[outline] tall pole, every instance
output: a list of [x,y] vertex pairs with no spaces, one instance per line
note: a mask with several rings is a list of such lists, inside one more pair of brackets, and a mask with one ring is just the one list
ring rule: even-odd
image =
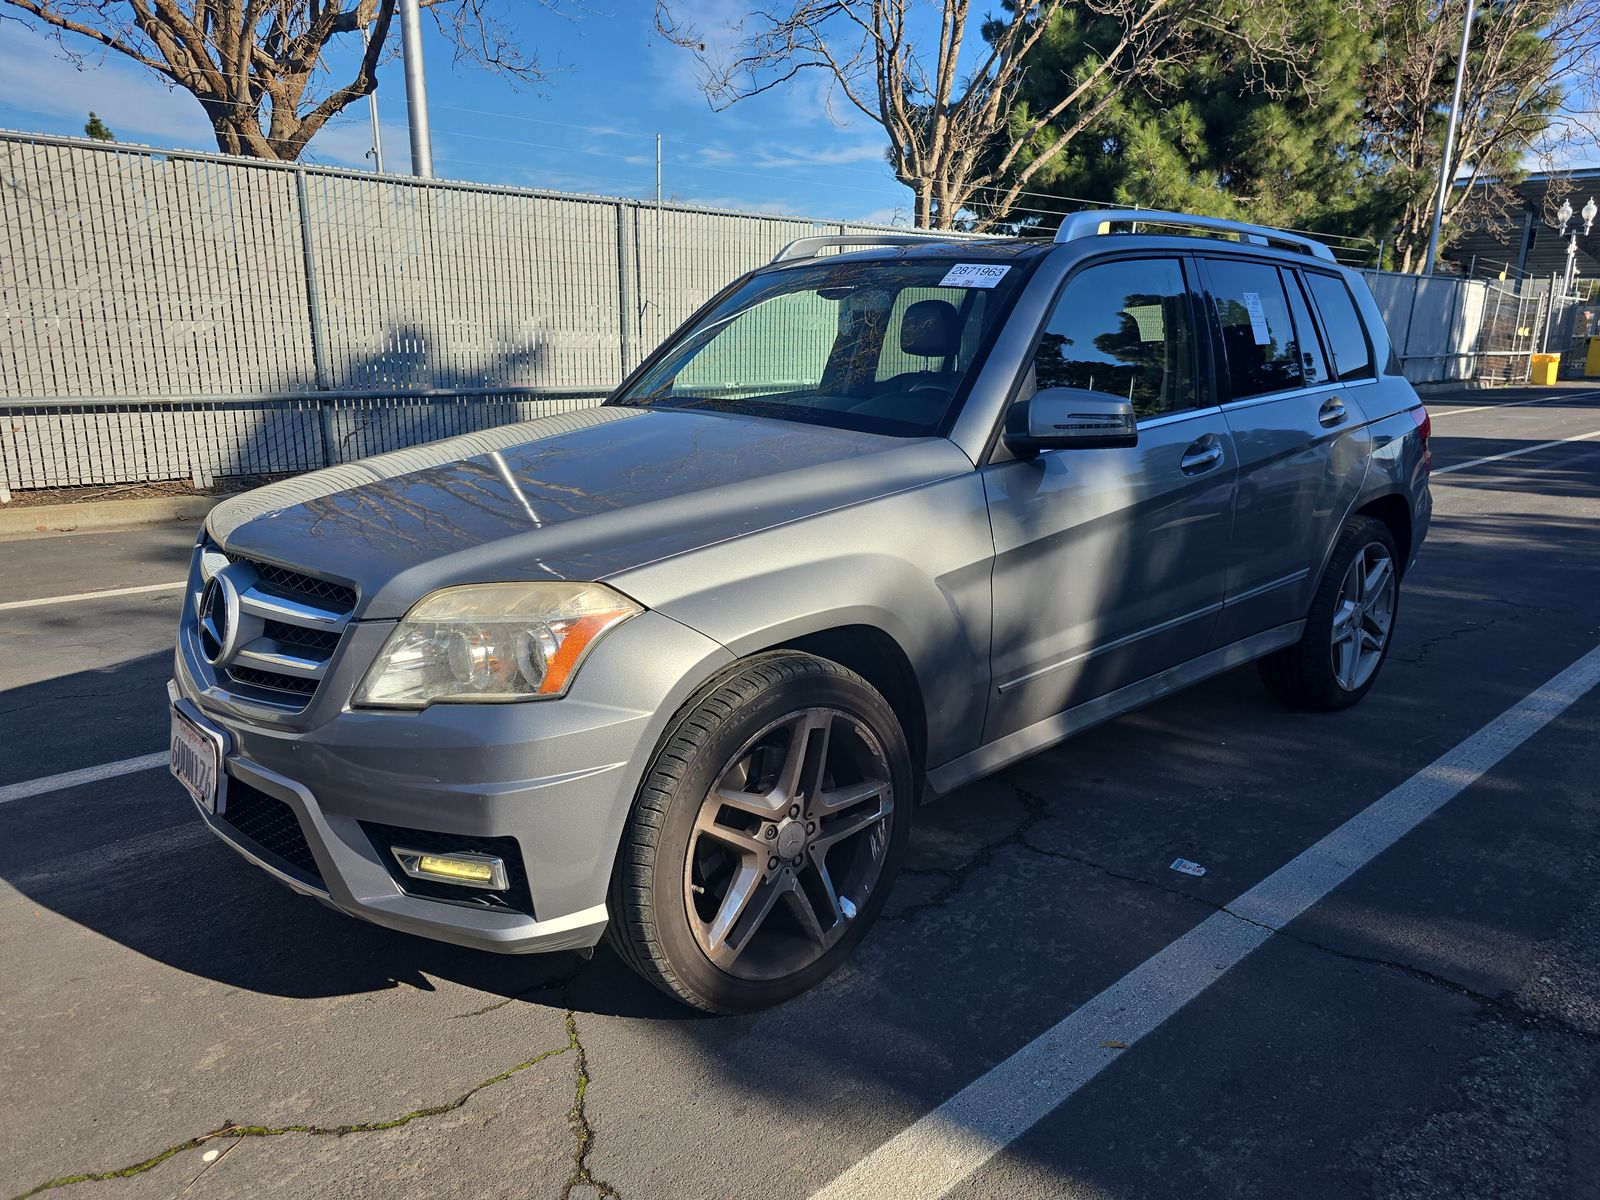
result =
[[659,211],[662,200],[662,138],[658,132],[655,137],[655,182],[656,204]]
[[1468,51],[1475,10],[1475,0],[1466,0],[1465,18],[1447,130],[1439,182],[1425,262],[1424,273],[1431,276],[1434,272],[1443,214],[1454,176],[1454,150],[1459,119]]
[[418,0],[398,0],[402,30],[402,42],[413,175],[424,178],[433,178],[431,143],[421,41],[420,12]]
[[[370,154],[374,161],[376,173],[383,173],[384,169],[378,103],[375,87],[368,95],[372,143]],[[367,25],[362,25],[361,30],[364,50],[370,45],[370,33]]]

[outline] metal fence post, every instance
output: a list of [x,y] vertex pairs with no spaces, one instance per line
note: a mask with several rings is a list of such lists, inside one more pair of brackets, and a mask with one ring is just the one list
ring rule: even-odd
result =
[[[1460,336],[1464,329],[1457,330],[1462,321],[1466,292],[1471,279],[1455,281],[1455,295],[1452,302],[1450,319],[1446,327],[1447,345],[1462,345],[1463,340]],[[1445,360],[1442,373],[1446,381],[1451,381],[1451,376],[1457,372],[1456,363],[1465,364],[1468,356],[1464,353],[1451,350],[1450,357]]]
[[1422,280],[1421,276],[1411,275],[1412,296],[1408,314],[1405,335],[1400,354],[1403,374],[1410,355],[1410,347],[1415,321],[1415,313]]
[[633,205],[620,200],[616,206],[617,261],[618,279],[618,307],[621,373],[624,377],[631,371],[636,361],[636,335],[639,315],[637,306],[638,284],[638,269],[635,241],[635,213]]
[[[309,193],[303,168],[297,166],[294,172],[301,239],[308,319],[311,338],[315,386],[318,391],[328,391],[331,385],[316,262],[315,246],[311,224]],[[337,462],[332,410],[329,400],[323,399],[318,402],[324,466],[332,466]]]

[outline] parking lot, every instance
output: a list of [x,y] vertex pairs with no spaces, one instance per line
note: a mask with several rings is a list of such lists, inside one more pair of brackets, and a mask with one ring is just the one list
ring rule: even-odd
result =
[[1600,1196],[1600,782],[1600,535],[1600,389],[1433,395],[1434,529],[1403,591],[1396,645],[1375,691],[1357,708],[1331,717],[1283,711],[1248,667],[1114,722],[919,811],[911,865],[856,959],[813,994],[756,1017],[709,1018],[672,1006],[610,955],[496,958],[370,927],[289,893],[212,838],[164,767],[169,656],[192,525],[32,537],[0,544],[0,1196],[462,1196],[681,1198],[893,1197]]

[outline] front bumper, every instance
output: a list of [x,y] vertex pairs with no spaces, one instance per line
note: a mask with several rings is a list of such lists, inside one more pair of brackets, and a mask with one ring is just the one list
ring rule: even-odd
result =
[[[418,712],[339,709],[309,729],[249,718],[208,696],[198,664],[191,665],[187,638],[181,637],[170,698],[183,714],[223,740],[223,815],[196,808],[213,832],[249,860],[296,891],[376,924],[469,947],[514,954],[591,947],[607,924],[605,898],[617,846],[640,778],[666,724],[698,683],[732,659],[720,645],[659,614],[646,612],[616,628],[591,654],[569,694],[561,700],[506,704],[439,704]],[[407,893],[386,864],[387,847],[370,834],[375,825],[471,838],[514,838],[532,912],[476,906],[471,891],[463,888],[460,902]],[[286,807],[298,823],[316,869],[299,869],[228,821],[226,791],[234,780]]]

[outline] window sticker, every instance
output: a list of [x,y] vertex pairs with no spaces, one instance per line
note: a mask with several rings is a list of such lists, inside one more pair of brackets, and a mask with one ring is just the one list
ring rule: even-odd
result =
[[1242,295],[1244,305],[1248,313],[1255,345],[1269,345],[1271,340],[1259,292],[1245,291]]
[[953,265],[938,285],[944,287],[977,288],[987,289],[996,286],[1010,269],[1010,266],[985,263]]
[[1166,339],[1163,307],[1159,304],[1129,306],[1123,312],[1134,321],[1138,329],[1140,341],[1144,343],[1162,342]]

